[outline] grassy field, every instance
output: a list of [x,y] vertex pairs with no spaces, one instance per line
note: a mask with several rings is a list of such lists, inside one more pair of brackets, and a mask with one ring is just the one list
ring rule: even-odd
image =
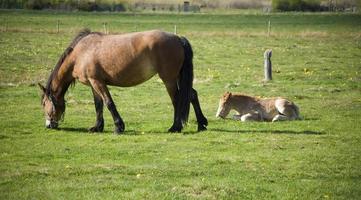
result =
[[[361,193],[361,14],[356,14],[250,14],[245,15],[209,14],[135,14],[63,13],[10,11],[0,11],[0,199],[213,199],[360,199]],[[48,130],[44,128],[44,119],[40,104],[40,92],[35,83],[45,82],[60,55],[77,32],[84,27],[101,32],[105,21],[109,33],[118,33],[157,29],[173,32],[176,24],[178,34],[186,36],[193,45],[195,70],[194,86],[198,91],[202,107],[209,121],[208,131],[197,133],[194,115],[192,111],[189,124],[181,134],[170,134],[165,131],[171,126],[173,113],[170,100],[160,79],[156,77],[138,87],[126,88],[111,87],[111,92],[120,113],[125,121],[126,131],[124,135],[113,135],[114,128],[110,113],[105,109],[105,132],[101,134],[91,134],[86,131],[95,122],[95,112],[90,88],[78,83],[67,92],[67,112],[59,130]],[[215,118],[219,97],[226,91],[241,92],[258,96],[285,96],[299,105],[304,121],[274,123],[242,123],[230,120],[220,120]],[[273,49],[274,81],[263,83],[263,51],[269,48]],[[267,37],[267,20],[271,20],[272,28],[271,36]],[[57,20],[61,25],[57,34]]]

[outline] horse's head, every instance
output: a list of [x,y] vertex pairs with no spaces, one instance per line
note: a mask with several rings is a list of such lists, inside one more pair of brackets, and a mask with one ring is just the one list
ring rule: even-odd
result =
[[57,128],[60,120],[61,120],[65,111],[65,103],[64,99],[56,99],[54,95],[50,92],[46,92],[48,91],[40,84],[39,83],[40,90],[41,88],[42,94],[41,102],[45,115],[45,124],[46,128]]
[[231,109],[230,98],[232,95],[232,93],[230,92],[225,92],[221,98],[220,97],[219,106],[216,115],[216,117],[225,118],[229,113]]

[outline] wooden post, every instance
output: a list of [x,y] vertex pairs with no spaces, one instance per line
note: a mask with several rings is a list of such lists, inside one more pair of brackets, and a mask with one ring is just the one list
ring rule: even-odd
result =
[[177,25],[174,25],[174,34],[177,35]]
[[8,22],[7,18],[3,19],[5,20],[5,28],[4,32],[7,32],[8,30]]
[[272,51],[271,49],[264,51],[264,69],[265,81],[273,80],[272,79],[272,65],[271,61]]
[[269,19],[268,24],[268,32],[267,36],[269,37],[271,33],[271,22]]
[[60,23],[59,18],[57,21],[57,33],[59,33]]
[[185,12],[189,12],[190,10],[190,2],[188,1],[184,1],[183,6],[183,11]]

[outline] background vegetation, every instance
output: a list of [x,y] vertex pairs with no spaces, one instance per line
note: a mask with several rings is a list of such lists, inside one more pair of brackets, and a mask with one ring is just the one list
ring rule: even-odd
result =
[[[0,8],[32,9],[39,10],[44,9],[67,10],[96,11],[159,11],[176,12],[184,11],[184,0],[171,0],[169,1],[159,0],[81,0],[0,0]],[[259,0],[255,1],[249,0],[194,0],[190,1],[190,9],[186,9],[193,12],[199,12],[200,10],[229,9],[260,9],[267,12],[271,10],[271,8],[275,11],[351,11],[355,12],[360,5],[360,1],[354,0]]]
[[[361,195],[361,120],[361,14],[300,13],[252,14],[158,14],[131,13],[2,11],[0,18],[0,199],[242,199],[358,199]],[[194,87],[198,90],[202,107],[209,120],[208,132],[196,133],[195,115],[191,113],[189,124],[181,134],[170,134],[166,132],[172,122],[172,105],[163,85],[157,76],[143,84],[132,88],[110,88],[116,104],[126,124],[125,135],[113,135],[114,128],[110,113],[105,109],[105,132],[101,134],[91,134],[86,131],[95,122],[95,113],[90,88],[79,83],[66,94],[67,112],[59,130],[48,130],[44,128],[44,119],[40,104],[40,94],[37,82],[45,83],[57,60],[77,32],[85,26],[95,31],[104,31],[104,21],[110,33],[121,33],[157,29],[173,32],[176,24],[178,34],[187,37],[193,45],[195,72]],[[243,123],[215,118],[219,98],[225,91],[240,92],[258,96],[284,96],[297,103],[305,120],[279,123]],[[273,49],[274,81],[263,83],[263,52],[269,48]],[[267,37],[267,23],[271,21],[271,35]]]
[[318,0],[273,0],[272,2],[272,6],[275,10],[286,11],[321,11],[328,10],[328,7],[326,6],[321,6],[320,1]]

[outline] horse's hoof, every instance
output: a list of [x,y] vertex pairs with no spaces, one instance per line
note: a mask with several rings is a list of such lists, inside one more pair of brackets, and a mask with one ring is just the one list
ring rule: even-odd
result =
[[201,122],[201,125],[202,123],[204,127],[208,126],[208,121],[205,117]]
[[124,134],[124,130],[121,130],[117,129],[113,132],[116,134],[121,135],[119,134]]
[[125,130],[125,124],[121,121],[122,122],[115,123],[115,131],[113,131],[117,134],[122,134]]
[[117,127],[114,132],[116,134],[123,134],[125,130],[123,127]]
[[173,125],[169,130],[168,128],[168,132],[175,133],[180,133],[182,129],[183,128],[179,127]]
[[98,132],[103,132],[103,127],[99,127],[96,126],[89,128],[88,131],[93,133]]
[[205,125],[198,125],[198,132],[204,131],[208,130],[207,129]]

